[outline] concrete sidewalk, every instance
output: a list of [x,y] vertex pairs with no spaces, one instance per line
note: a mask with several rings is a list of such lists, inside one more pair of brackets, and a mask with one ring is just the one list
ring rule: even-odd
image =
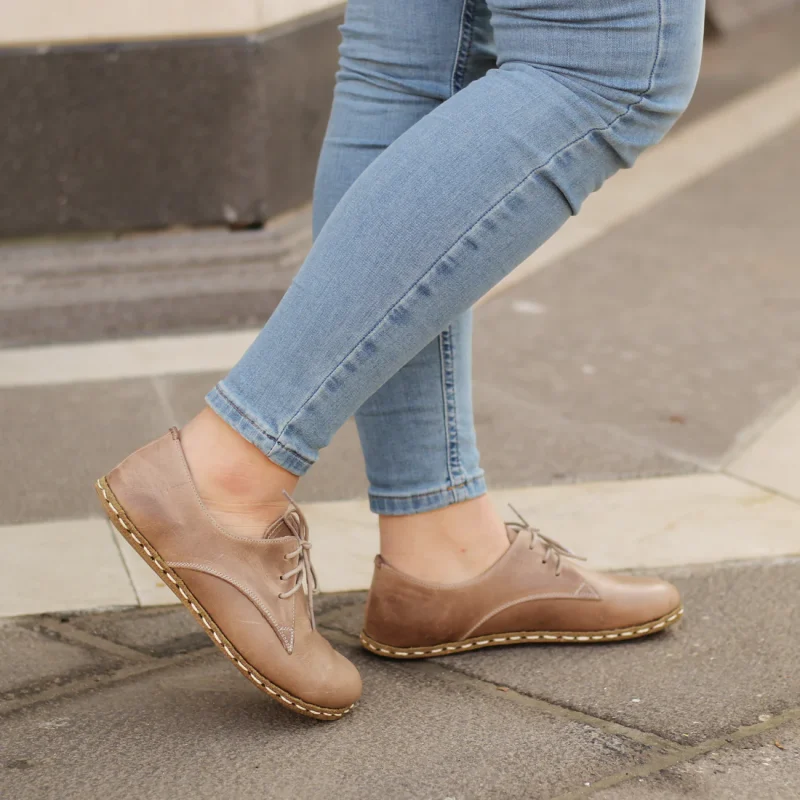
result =
[[4,701],[0,794],[15,800],[54,798],[399,798],[675,798],[794,800],[800,788],[800,667],[797,638],[800,597],[800,559],[666,571],[685,593],[687,614],[683,624],[659,636],[619,645],[508,647],[409,664],[380,660],[357,647],[364,595],[357,593],[322,597],[320,619],[322,630],[360,668],[366,685],[363,699],[348,719],[328,725],[300,717],[266,700],[220,657],[181,609],[163,609],[26,619],[0,629]]
[[[709,53],[695,106],[679,129],[635,169],[609,183],[571,223],[476,311],[475,406],[483,459],[498,505],[511,501],[535,524],[603,569],[653,571],[678,583],[686,598],[683,623],[657,636],[616,645],[528,645],[411,663],[387,662],[361,650],[357,639],[377,539],[364,499],[363,463],[353,425],[346,425],[301,487],[324,593],[316,602],[321,630],[363,671],[365,697],[346,719],[327,726],[296,716],[265,699],[220,658],[170,594],[112,532],[93,499],[92,482],[133,448],[197,413],[207,388],[234,361],[279,299],[309,243],[306,211],[277,221],[262,233],[192,232],[81,242],[15,244],[1,247],[0,441],[0,798],[12,800],[243,798],[437,799],[536,798],[795,800],[800,796],[800,402],[800,56],[786,31],[800,31],[800,14]],[[741,64],[743,55],[761,66],[757,81]]]

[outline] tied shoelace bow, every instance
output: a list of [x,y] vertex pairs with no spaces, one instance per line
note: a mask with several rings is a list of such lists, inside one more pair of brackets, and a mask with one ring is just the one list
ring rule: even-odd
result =
[[566,557],[583,561],[587,559],[576,554],[556,541],[544,535],[536,528],[532,527],[517,509],[509,503],[509,507],[515,515],[519,518],[520,522],[514,522],[506,523],[513,529],[519,531],[525,530],[531,533],[531,538],[530,549],[533,550],[538,540],[541,541],[546,549],[542,561],[543,564],[547,562],[551,554],[554,554],[556,559],[556,568],[555,575],[559,577],[561,569],[561,558]]
[[285,561],[298,557],[298,563],[294,568],[280,576],[282,581],[290,580],[293,576],[297,578],[293,586],[278,595],[280,599],[289,599],[303,588],[305,592],[312,630],[316,630],[313,602],[313,594],[318,592],[318,583],[316,574],[310,558],[309,526],[305,517],[288,492],[284,491],[284,495],[289,499],[290,506],[283,518],[285,524],[296,538],[298,543],[297,549],[284,555]]

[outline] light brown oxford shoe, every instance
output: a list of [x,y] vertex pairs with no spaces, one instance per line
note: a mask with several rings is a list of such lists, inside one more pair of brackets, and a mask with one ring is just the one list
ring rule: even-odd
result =
[[464,583],[449,585],[427,583],[401,573],[378,556],[367,602],[362,644],[369,651],[385,657],[408,659],[448,655],[485,647],[529,643],[612,643],[654,634],[678,622],[683,614],[680,594],[674,586],[659,579],[606,574],[580,567],[571,560],[578,557],[556,542],[540,534],[521,518],[521,522],[507,524],[510,545],[503,557],[484,573]]
[[319,720],[333,721],[347,714],[361,694],[361,679],[355,666],[332,648],[315,627],[311,595],[316,583],[309,556],[308,528],[301,511],[294,505],[259,538],[234,536],[221,528],[204,507],[192,480],[176,428],[133,454],[95,485],[102,505],[117,530],[181,601],[218,648],[258,689],[292,710]]

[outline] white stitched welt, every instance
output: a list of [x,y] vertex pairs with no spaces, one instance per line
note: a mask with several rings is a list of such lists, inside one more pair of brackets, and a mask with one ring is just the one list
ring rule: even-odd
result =
[[498,643],[509,641],[515,642],[523,640],[530,641],[538,640],[557,641],[594,641],[613,640],[623,637],[628,638],[653,632],[665,627],[684,613],[682,608],[668,617],[650,625],[637,629],[601,634],[572,635],[568,634],[544,634],[526,635],[518,634],[507,636],[494,637],[490,639],[468,642],[458,645],[445,645],[426,650],[404,651],[399,651],[376,646],[362,637],[360,642],[372,651],[395,656],[424,655],[434,655],[444,652],[451,652]]

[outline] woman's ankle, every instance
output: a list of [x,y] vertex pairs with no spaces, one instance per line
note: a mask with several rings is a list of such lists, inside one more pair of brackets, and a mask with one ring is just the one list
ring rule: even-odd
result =
[[299,478],[275,464],[253,445],[238,434],[210,409],[205,409],[183,428],[181,437],[184,453],[197,490],[207,509],[218,523],[232,534],[260,537],[266,528],[286,511],[289,502],[283,492],[293,493]]
[[379,523],[381,535],[381,554],[389,564],[401,571],[419,579],[439,583],[458,583],[477,576],[494,564],[507,550],[509,542],[505,525],[486,494],[480,497],[432,511],[406,516],[381,516]]

